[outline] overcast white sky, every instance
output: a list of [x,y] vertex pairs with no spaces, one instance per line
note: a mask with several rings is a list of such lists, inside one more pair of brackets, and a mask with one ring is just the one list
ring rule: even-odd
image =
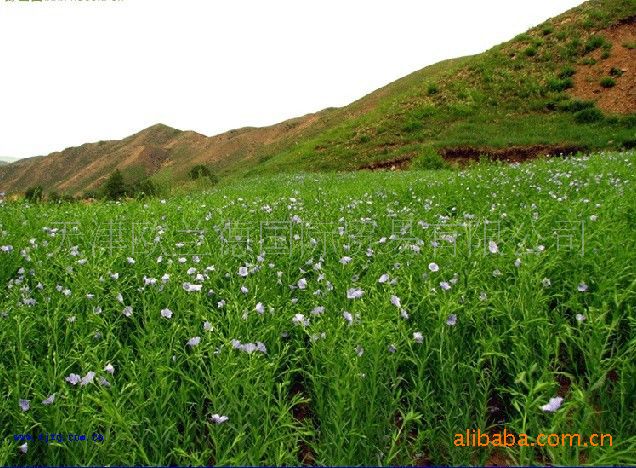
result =
[[122,138],[158,122],[211,135],[245,126],[263,126],[332,106],[343,106],[396,79],[442,59],[478,53],[576,5],[580,0],[185,0],[64,0],[36,2],[0,0],[0,156],[21,157],[39,155],[96,140]]

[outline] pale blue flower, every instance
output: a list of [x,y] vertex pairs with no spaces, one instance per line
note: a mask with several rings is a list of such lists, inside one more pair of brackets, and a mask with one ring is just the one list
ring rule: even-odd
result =
[[360,288],[349,288],[347,292],[347,298],[350,299],[356,299],[361,298],[364,293]]
[[564,399],[561,397],[556,396],[558,397],[551,398],[547,404],[540,407],[545,412],[554,412],[558,410],[562,404],[562,403]]
[[43,399],[42,404],[46,406],[53,404],[53,403],[55,399],[55,394],[53,394],[49,396],[44,400]]
[[93,383],[93,380],[96,374],[94,373],[96,372],[89,371],[85,376],[81,378],[80,386],[84,386],[90,383]]
[[81,381],[81,377],[79,375],[72,373],[67,377],[64,379],[72,385],[76,385]]

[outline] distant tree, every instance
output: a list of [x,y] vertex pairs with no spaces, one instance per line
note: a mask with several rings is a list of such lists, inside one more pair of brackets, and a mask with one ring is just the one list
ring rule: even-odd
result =
[[106,182],[103,187],[104,194],[106,198],[112,200],[116,200],[121,198],[126,195],[127,191],[127,187],[125,183],[124,178],[120,171],[117,169],[111,174],[109,178]]
[[203,177],[210,177],[212,174],[210,170],[207,166],[200,164],[199,164],[192,167],[189,172],[189,176],[192,180],[196,180]]
[[133,186],[132,191],[137,198],[152,197],[157,196],[159,192],[159,188],[154,182],[147,178],[138,182]]
[[42,187],[38,185],[27,189],[25,193],[25,198],[27,201],[36,202],[41,200],[43,195],[43,189]]

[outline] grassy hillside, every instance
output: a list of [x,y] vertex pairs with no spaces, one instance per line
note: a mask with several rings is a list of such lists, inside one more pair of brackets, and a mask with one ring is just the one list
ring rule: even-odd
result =
[[[413,156],[426,144],[441,148],[470,145],[486,153],[488,148],[515,145],[556,144],[569,143],[594,148],[630,146],[636,143],[636,73],[633,66],[636,61],[636,2],[632,0],[592,0],[482,54],[443,62],[414,73],[351,105],[351,110],[373,100],[368,112],[351,119],[344,108],[340,114],[341,120],[319,134],[270,157],[265,164],[245,169],[248,174],[286,170],[331,170],[354,169],[374,161]],[[592,67],[600,67],[614,82],[614,87],[602,87],[600,78],[597,82],[578,82],[577,75],[588,74]],[[593,99],[585,98],[591,87]]]

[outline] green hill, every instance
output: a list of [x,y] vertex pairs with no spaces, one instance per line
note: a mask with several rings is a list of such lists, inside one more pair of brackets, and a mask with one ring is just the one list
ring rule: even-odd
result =
[[[468,146],[466,153],[477,155],[493,148],[527,145],[569,145],[594,149],[633,146],[635,138],[636,74],[633,65],[636,61],[636,2],[632,0],[592,0],[542,24],[482,54],[445,61],[425,68],[393,83],[338,111],[338,115],[326,130],[298,142],[279,152],[261,157],[267,162],[243,169],[246,174],[287,170],[346,170],[360,168],[378,161],[404,161],[419,153],[424,145],[431,145],[441,150]],[[351,119],[360,107],[369,110]]]

